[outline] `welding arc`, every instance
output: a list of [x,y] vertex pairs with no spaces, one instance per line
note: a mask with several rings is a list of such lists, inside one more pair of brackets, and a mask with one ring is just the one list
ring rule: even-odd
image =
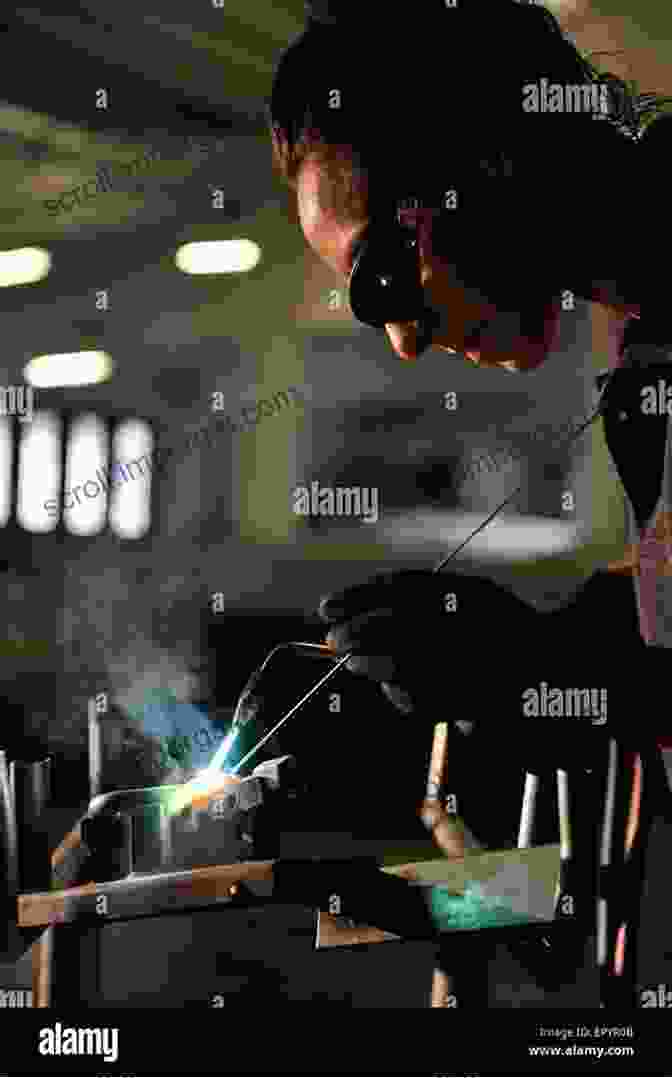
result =
[[286,714],[238,763],[229,773],[235,775],[238,771],[275,733],[284,723],[288,721],[302,705],[306,702],[332,677],[350,660],[352,654],[346,654],[343,658],[339,659],[328,673],[321,678]]
[[[230,773],[235,774],[300,708],[305,703],[354,656],[351,651],[340,659],[328,673],[316,683],[238,763]],[[434,567],[432,571],[438,573],[481,531],[487,526],[490,522],[521,489],[524,484],[520,483],[514,490],[460,545]],[[568,447],[601,414],[607,391],[615,372],[611,371],[605,380],[600,392],[599,402],[594,412],[565,443]],[[292,643],[288,645],[279,645],[273,650],[255,673],[260,674],[274,654],[282,647],[311,648],[333,653],[329,657],[338,659],[329,645],[302,644]]]

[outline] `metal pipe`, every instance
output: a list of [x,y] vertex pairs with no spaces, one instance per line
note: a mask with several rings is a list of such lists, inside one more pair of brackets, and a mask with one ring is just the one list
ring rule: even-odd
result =
[[600,853],[600,889],[597,901],[597,952],[596,957],[598,967],[604,972],[608,961],[608,945],[610,902],[612,896],[608,893],[607,872],[611,866],[614,825],[615,821],[615,801],[616,785],[619,768],[619,754],[617,741],[613,738],[609,739],[608,758],[608,765],[604,805],[601,848]]
[[162,806],[160,818],[160,842],[161,848],[160,861],[162,871],[167,871],[172,864],[173,854],[173,818]]
[[0,851],[3,863],[3,876],[6,887],[6,892],[11,895],[18,893],[18,850],[16,808],[11,786],[5,750],[0,750],[0,832],[2,836]]
[[0,750],[0,900],[2,907],[0,911],[0,949],[4,950],[5,946],[9,941],[6,935],[6,930],[11,933],[13,925],[16,921],[16,897],[19,891],[18,838],[15,802],[12,792],[5,751]]
[[[560,869],[558,883],[556,891],[556,914],[568,912],[571,917],[574,912],[575,897],[572,893],[573,888],[571,867],[573,863],[573,850],[570,805],[569,776],[565,769],[556,769],[558,812],[560,839]],[[560,900],[564,895],[569,899],[569,910],[560,907]]]
[[572,840],[570,810],[569,780],[567,771],[557,768],[558,811],[561,843],[560,850],[561,862],[568,862],[572,857]]
[[539,783],[539,775],[527,771],[525,778],[525,785],[519,826],[518,843],[518,848],[525,849],[530,847],[534,828],[537,795]]
[[95,699],[90,699],[88,705],[88,744],[89,766],[90,800],[102,793],[103,755],[104,751],[101,715],[97,712]]
[[10,784],[16,812],[18,843],[19,887],[21,891],[33,891],[48,890],[51,883],[51,867],[49,859],[48,836],[46,812],[51,800],[51,758],[40,761],[30,762],[12,761],[10,768]]

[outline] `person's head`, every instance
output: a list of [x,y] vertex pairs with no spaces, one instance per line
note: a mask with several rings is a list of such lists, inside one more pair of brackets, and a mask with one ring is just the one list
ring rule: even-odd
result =
[[[304,32],[284,51],[276,71],[269,106],[274,163],[295,194],[302,231],[311,249],[346,281],[362,250],[388,251],[416,235],[395,225],[398,201],[415,198],[439,212],[423,220],[411,258],[419,261],[415,274],[434,328],[423,337],[423,322],[407,304],[396,305],[397,316],[361,320],[384,328],[397,355],[412,359],[430,343],[487,365],[526,370],[541,364],[556,340],[560,293],[573,287],[570,270],[577,243],[585,245],[580,218],[586,207],[587,154],[608,155],[626,142],[626,129],[615,121],[614,83],[608,83],[611,114],[605,123],[595,122],[594,112],[530,112],[530,102],[541,106],[542,83],[575,87],[598,82],[547,10],[509,0],[456,0],[420,0],[400,8],[373,0],[333,0],[325,6],[336,13],[336,22],[310,20]],[[384,264],[369,256],[368,267]],[[585,283],[586,265],[579,265]]]

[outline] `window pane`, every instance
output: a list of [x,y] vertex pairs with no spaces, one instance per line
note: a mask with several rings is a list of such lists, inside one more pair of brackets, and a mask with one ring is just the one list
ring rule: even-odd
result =
[[10,418],[3,415],[0,419],[0,527],[6,526],[9,521],[11,508],[12,474],[12,423]]
[[60,494],[60,458],[61,420],[53,411],[36,412],[31,422],[22,428],[19,449],[17,516],[18,523],[27,530],[36,533],[47,533],[54,530],[58,521],[58,515],[53,513],[53,501],[58,505]]
[[96,415],[88,414],[77,418],[71,426],[66,458],[66,474],[63,516],[66,529],[76,535],[91,535],[100,533],[105,527],[107,514],[109,479],[106,472],[108,457],[106,443],[106,429],[104,421]]
[[129,420],[118,426],[113,441],[113,463],[111,471],[112,488],[109,520],[111,529],[122,538],[140,538],[149,530],[151,519],[151,455],[153,447],[153,434],[148,424],[139,420]]

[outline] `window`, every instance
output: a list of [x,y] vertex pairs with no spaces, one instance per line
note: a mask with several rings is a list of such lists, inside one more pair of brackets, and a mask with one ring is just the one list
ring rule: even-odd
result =
[[[140,539],[148,532],[151,522],[152,453],[154,440],[150,424],[140,419],[126,419],[113,423],[89,412],[66,420],[53,410],[36,411],[30,423],[22,423],[5,416],[0,417],[0,528],[12,520],[12,506],[15,499],[17,524],[31,533],[46,534],[56,530],[61,519],[65,532],[82,537],[100,535],[108,525],[113,533],[123,539]],[[13,462],[16,458],[16,488],[13,492]]]

